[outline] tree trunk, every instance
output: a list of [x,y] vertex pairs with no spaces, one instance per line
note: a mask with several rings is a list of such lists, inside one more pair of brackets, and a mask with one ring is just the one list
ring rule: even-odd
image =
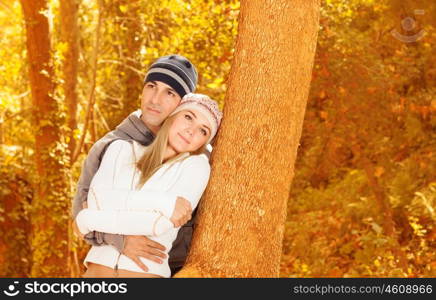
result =
[[52,95],[54,91],[53,70],[50,58],[50,36],[48,22],[46,15],[47,5],[47,0],[21,0],[26,26],[27,46],[29,65],[29,75],[32,97],[32,121],[34,130],[35,148],[34,154],[37,174],[34,184],[35,191],[32,206],[31,220],[32,228],[31,242],[33,263],[31,273],[31,277],[45,277],[50,276],[54,277],[67,276],[69,270],[65,263],[68,251],[66,239],[68,235],[68,223],[66,217],[69,210],[69,200],[67,196],[68,181],[63,163],[65,159],[65,152],[63,146],[59,144],[61,123],[58,104]]
[[0,277],[28,277],[31,264],[31,256],[29,240],[26,235],[30,230],[30,223],[26,213],[26,207],[31,197],[30,185],[21,173],[22,171],[18,168],[14,168],[9,164],[7,174],[0,172],[2,188],[2,193],[0,193],[0,202],[3,210],[0,213]]
[[78,98],[76,89],[77,83],[79,49],[78,7],[78,0],[62,0],[60,3],[60,7],[61,41],[66,44],[66,50],[64,54],[63,69],[63,76],[64,82],[63,87],[67,109],[67,121],[69,132],[68,150],[69,148],[70,162],[76,146],[76,141],[74,137],[74,132],[77,128],[77,114]]
[[85,119],[83,127],[82,134],[71,157],[71,164],[73,164],[78,158],[81,152],[82,147],[85,143],[85,140],[88,129],[88,126],[92,128],[93,124],[92,124],[94,108],[96,97],[95,97],[97,81],[97,74],[98,62],[100,47],[101,35],[101,31],[103,20],[104,0],[97,0],[98,12],[98,19],[95,31],[95,38],[93,47],[92,60],[92,74],[90,86],[90,93],[85,115]]
[[[143,41],[140,37],[142,32],[140,22],[138,22],[139,8],[138,4],[127,0],[125,4],[128,8],[125,15],[126,21],[125,20],[126,33],[123,51],[121,60],[123,64],[125,74],[123,87],[125,88],[123,98],[124,115],[121,116],[122,119],[133,111],[138,109],[140,106],[139,96],[142,91],[142,85],[141,83],[143,79],[135,70],[140,70],[141,68],[139,52]],[[129,65],[132,68],[128,68]]]
[[121,107],[110,119],[110,124],[111,128],[115,127],[131,113],[140,107],[140,102],[139,97],[142,92],[142,84],[143,76],[137,70],[141,70],[140,55],[140,49],[144,40],[143,35],[142,25],[139,18],[140,13],[140,9],[147,9],[149,3],[142,8],[140,3],[128,0],[111,1],[111,13],[114,20],[114,24],[117,34],[116,38],[120,40],[120,43],[114,46],[114,50],[118,55],[117,60],[119,63],[116,69],[119,76],[121,91]]
[[297,153],[308,95],[316,44],[319,20],[319,0],[284,0],[272,1],[251,0],[241,2],[236,50],[229,79],[229,86],[225,101],[224,119],[212,157],[213,164],[211,179],[200,206],[197,218],[197,224],[187,262],[176,277],[278,277],[286,215],[287,201],[294,172],[293,168]]
[[[385,235],[391,238],[394,243],[394,247],[392,247],[392,251],[397,257],[399,265],[406,274],[407,272],[407,256],[401,248],[398,236],[396,232],[392,208],[387,197],[385,192],[375,176],[375,167],[369,158],[365,155],[356,136],[351,137],[352,145],[351,147],[355,157],[360,157],[360,163],[367,176],[368,183],[374,195],[378,209],[382,217],[382,224]],[[365,133],[359,133],[359,136],[367,137]]]

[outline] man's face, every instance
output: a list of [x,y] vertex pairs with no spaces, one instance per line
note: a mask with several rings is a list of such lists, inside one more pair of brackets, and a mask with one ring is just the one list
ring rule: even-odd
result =
[[162,123],[169,115],[179,105],[181,98],[177,92],[168,85],[159,81],[149,81],[144,86],[141,97],[141,106],[142,114],[141,118],[149,129],[156,133]]

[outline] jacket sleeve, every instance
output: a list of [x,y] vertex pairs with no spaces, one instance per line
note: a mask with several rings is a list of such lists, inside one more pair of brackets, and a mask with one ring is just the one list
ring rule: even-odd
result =
[[142,211],[154,210],[158,211],[168,218],[171,218],[174,211],[176,201],[178,196],[174,193],[146,189],[138,190],[134,190],[115,188],[108,186],[100,185],[91,187],[88,198],[90,200],[97,204],[99,210],[111,210]]
[[[103,231],[116,234],[139,235],[152,235],[154,236],[162,234],[174,227],[171,221],[160,212],[158,211],[141,207],[141,211],[131,211],[131,208],[125,205],[136,203],[136,200],[128,201],[128,197],[123,200],[123,207],[116,207],[105,204],[107,193],[99,194],[100,189],[96,189],[93,194],[99,201],[99,206],[117,210],[99,210],[97,206],[95,209],[87,209],[80,213],[76,220],[80,231],[85,234],[93,230]],[[195,209],[205,189],[209,179],[210,171],[210,167],[206,157],[198,156],[191,156],[184,160],[180,166],[181,170],[178,175],[176,182],[170,188],[167,192],[170,195],[178,195],[190,201],[193,209]],[[110,182],[111,172],[103,172],[104,176],[110,176],[106,179]],[[162,197],[158,192],[153,195]]]
[[[72,210],[71,215],[74,220],[82,209],[83,203],[87,201],[90,184],[100,165],[102,152],[104,151],[109,141],[106,136],[95,143],[91,148],[83,164],[81,174],[78,181],[76,194],[73,199]],[[113,246],[121,252],[124,246],[124,236],[104,233],[102,232],[90,232],[83,237],[87,243],[93,245],[97,245],[108,244]]]
[[[98,209],[105,210],[124,210],[133,211],[156,210],[160,212],[169,219],[172,216],[177,198],[180,195],[172,191],[184,190],[176,185],[169,191],[162,191],[150,189],[133,190],[129,189],[117,188],[113,185],[101,184],[94,184],[91,188],[88,196],[91,201],[98,204]],[[200,178],[207,176],[206,180],[208,180],[210,170],[204,161],[208,161],[208,156],[204,153],[203,156],[190,157],[186,162],[187,165],[183,167],[185,176],[195,176]],[[179,178],[178,185],[183,186],[183,179]],[[195,196],[188,193],[188,197],[195,198]],[[193,174],[189,174],[191,168]]]
[[168,231],[169,229],[174,227],[173,223],[167,218],[158,212],[154,211],[133,212],[125,211],[109,211],[86,209],[84,209],[78,213],[76,220],[78,227],[82,234],[86,234],[92,231],[100,231],[114,234],[137,235],[141,235],[158,236]]
[[[99,169],[95,174],[90,184],[91,188],[88,194],[88,208],[80,211],[76,218],[77,225],[82,234],[88,234],[93,231],[119,235],[149,235],[154,236],[159,235],[173,228],[173,223],[159,212],[145,207],[142,212],[121,211],[115,205],[116,201],[107,201],[106,197],[108,197],[107,190],[116,189],[123,186],[118,179],[124,176],[132,176],[128,170],[123,167],[127,164],[133,163],[132,148],[128,141],[118,140],[111,143],[108,147],[102,159]],[[93,189],[98,184],[104,184],[107,189]],[[117,200],[122,203],[122,198]],[[105,206],[106,210],[100,208]],[[101,203],[97,203],[97,198]],[[114,200],[113,197],[108,200]]]
[[209,180],[210,174],[210,167],[208,159],[204,154],[199,155],[192,155],[187,158],[183,161],[181,166],[181,170],[176,181],[170,188],[167,192],[184,198],[190,202],[193,210],[196,208],[199,202],[202,195],[205,190]]

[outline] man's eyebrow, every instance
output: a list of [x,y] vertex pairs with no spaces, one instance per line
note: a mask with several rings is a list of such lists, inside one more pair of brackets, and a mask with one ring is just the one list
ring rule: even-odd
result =
[[[176,92],[173,88],[169,87],[165,88],[168,90],[166,91],[171,91],[176,93]],[[157,85],[157,82],[153,80],[149,81],[148,82],[153,84],[156,85]]]
[[167,87],[167,91],[170,91],[176,93],[176,92],[173,88],[169,87]]

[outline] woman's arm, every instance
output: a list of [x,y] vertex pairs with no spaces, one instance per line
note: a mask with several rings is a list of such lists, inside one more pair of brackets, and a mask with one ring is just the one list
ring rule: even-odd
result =
[[136,235],[155,235],[160,234],[174,226],[172,222],[166,217],[157,211],[150,209],[139,212],[118,211],[114,208],[104,211],[99,209],[99,205],[107,203],[105,197],[100,197],[100,204],[95,197],[95,186],[104,184],[107,189],[125,188],[120,179],[125,176],[129,178],[133,175],[132,169],[126,166],[134,162],[134,158],[131,145],[128,141],[119,140],[112,143],[108,148],[104,156],[101,164],[91,183],[91,188],[88,194],[88,208],[83,210],[77,215],[76,220],[77,226],[82,234],[86,234],[93,231],[102,232],[113,234]]
[[87,198],[96,204],[98,209],[105,210],[142,211],[146,211],[153,210],[161,212],[166,217],[170,219],[173,213],[178,195],[171,192],[158,191],[145,189],[141,190],[134,190],[118,188],[102,185],[101,185],[91,187]]
[[[171,221],[160,213],[155,211],[134,212],[130,211],[115,211],[95,210],[85,209],[78,215],[77,219],[78,227],[83,234],[93,230],[111,233],[134,235],[159,235],[174,227]],[[183,161],[180,167],[182,168],[176,181],[167,192],[187,199],[191,203],[192,209],[195,209],[205,189],[209,179],[210,172],[210,168],[207,157],[201,156],[192,156]],[[102,197],[101,201],[106,201]]]
[[[97,204],[97,208],[101,210],[145,211],[154,210],[161,212],[166,218],[171,218],[174,210],[177,197],[182,197],[186,199],[191,199],[191,205],[196,205],[208,182],[210,170],[209,163],[206,157],[200,156],[192,156],[182,162],[182,171],[175,185],[168,191],[160,191],[144,189],[140,190],[132,190],[119,188],[115,188],[111,186],[103,185],[96,185],[91,188],[88,198]],[[198,184],[199,188],[197,192],[192,186],[192,178],[198,178]]]
[[202,155],[192,155],[187,158],[182,162],[181,171],[176,181],[170,188],[167,192],[174,194],[187,200],[191,203],[192,210],[194,210],[197,206],[201,197],[205,190],[209,180],[210,174],[210,167],[208,159],[205,155],[201,154]]
[[86,234],[92,231],[97,231],[115,234],[134,235],[147,235],[156,236],[160,235],[174,227],[173,223],[167,218],[158,212],[153,211],[143,212],[106,211],[87,209],[80,211],[76,218],[77,227],[82,234]]

